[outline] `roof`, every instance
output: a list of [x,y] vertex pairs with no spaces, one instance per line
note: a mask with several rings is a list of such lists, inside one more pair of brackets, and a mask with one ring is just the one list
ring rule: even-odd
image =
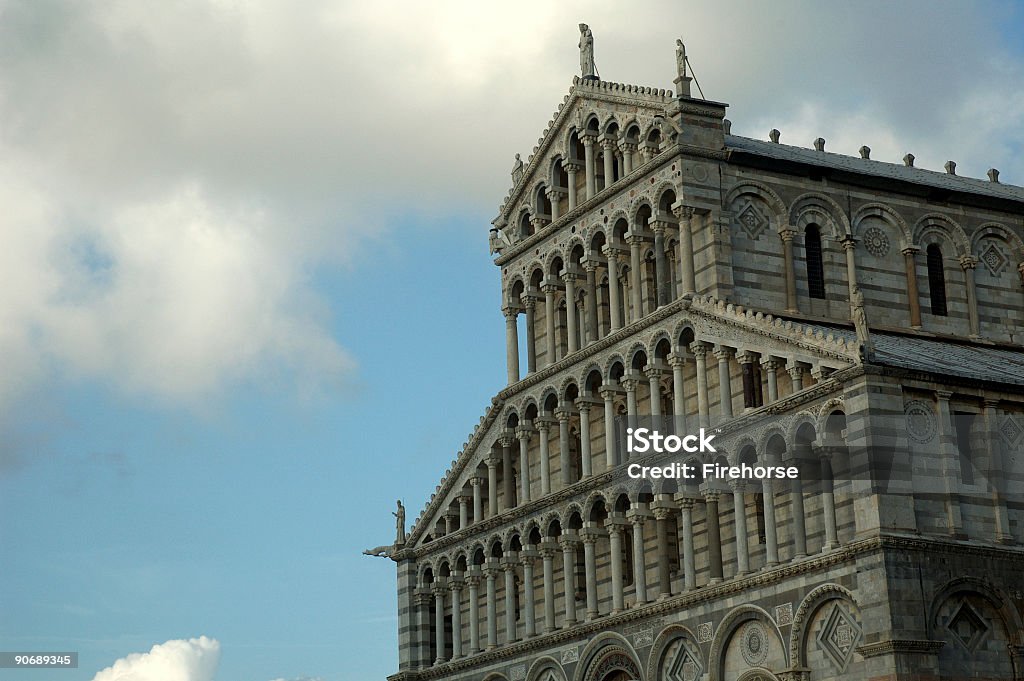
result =
[[1024,187],[966,177],[914,167],[855,157],[732,135],[727,135],[725,139],[727,149],[774,159],[829,168],[867,176],[881,177],[944,190],[982,195],[1005,200],[1024,202]]
[[[944,374],[982,381],[1024,385],[1024,351],[908,335],[871,331],[871,340],[874,347],[874,363],[917,371]],[[853,330],[813,324],[804,324],[809,327],[844,338],[850,343],[856,344],[856,334]]]

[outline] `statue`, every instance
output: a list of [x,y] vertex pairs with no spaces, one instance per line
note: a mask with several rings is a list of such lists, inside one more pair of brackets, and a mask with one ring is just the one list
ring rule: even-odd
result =
[[593,35],[587,24],[581,23],[579,27],[581,35],[579,44],[582,78],[598,78],[597,70],[594,57]]
[[676,52],[677,70],[679,78],[687,78],[686,65],[686,57],[685,46],[680,38],[676,40]]
[[397,500],[397,511],[391,513],[396,519],[396,545],[401,545],[405,544],[406,540],[405,522],[406,518],[405,508],[400,500]]
[[850,306],[851,312],[851,318],[854,324],[862,360],[871,356],[873,350],[870,338],[864,303],[864,297],[858,286],[855,285],[851,294]]
[[522,178],[524,173],[524,165],[518,152],[515,156],[513,168],[511,173],[513,182],[513,186],[517,185]]

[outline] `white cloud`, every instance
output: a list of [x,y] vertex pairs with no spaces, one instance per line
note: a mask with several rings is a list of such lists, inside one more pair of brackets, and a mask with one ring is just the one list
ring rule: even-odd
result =
[[113,665],[99,672],[93,677],[93,681],[213,681],[218,666],[220,655],[220,645],[217,640],[202,636],[186,640],[172,640],[156,645],[147,653],[134,653],[116,661]]
[[[961,174],[980,176],[995,164],[1009,183],[1024,182],[1024,102],[1008,84],[1023,78],[1021,59],[1004,48],[999,26],[1011,8],[904,3],[845,6],[798,2],[604,4],[523,2],[513,4],[310,2],[297,12],[291,2],[41,3],[26,1],[3,4],[0,25],[0,271],[5,272],[5,295],[0,297],[0,410],[44,380],[87,377],[136,395],[188,404],[241,382],[287,379],[307,387],[342,382],[355,363],[333,337],[310,274],[322,267],[342,267],[366,251],[395,215],[418,213],[439,217],[469,210],[491,212],[507,190],[512,153],[528,154],[577,70],[576,23],[586,20],[595,31],[598,67],[606,79],[671,88],[675,36],[682,35],[706,96],[730,102],[735,132],[764,138],[771,127],[781,128],[784,142],[805,145],[824,135],[829,149],[854,154],[861,143],[873,147],[873,158],[896,161],[912,150],[922,166],[937,169],[949,158],[959,161]],[[487,224],[476,235],[484,249]],[[352,324],[340,309],[338,326]]]

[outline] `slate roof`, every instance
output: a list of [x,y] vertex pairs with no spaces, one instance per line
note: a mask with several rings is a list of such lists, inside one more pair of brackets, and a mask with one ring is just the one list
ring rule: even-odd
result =
[[[914,370],[945,374],[985,381],[1024,385],[1024,351],[970,344],[951,341],[872,331],[871,338],[875,351],[874,363]],[[813,324],[806,325],[855,343],[856,335],[853,330]]]
[[1024,187],[966,177],[914,167],[855,157],[823,151],[764,141],[728,134],[725,139],[727,149],[775,159],[824,167],[869,176],[889,178],[900,181],[951,191],[970,193],[1006,200],[1024,202]]

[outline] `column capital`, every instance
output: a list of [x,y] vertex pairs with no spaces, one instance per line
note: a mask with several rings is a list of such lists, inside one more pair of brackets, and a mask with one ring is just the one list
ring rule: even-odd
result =
[[560,289],[561,291],[562,286],[556,283],[550,281],[546,279],[542,285],[541,290],[546,296],[550,295],[552,296],[556,294]]
[[623,141],[619,143],[620,152],[621,150],[623,153],[632,152],[636,152],[638,149],[638,143]]
[[858,241],[854,236],[850,234],[846,234],[839,240],[845,251],[854,250]]
[[634,525],[638,525],[642,526],[647,520],[653,517],[653,515],[649,510],[641,508],[635,507],[630,509],[626,513],[626,518]]
[[582,169],[582,163],[574,160],[571,160],[563,162],[563,168],[566,170],[567,174],[574,174],[578,172]]
[[671,353],[667,357],[667,361],[670,367],[684,367],[687,361],[688,357],[677,350]]
[[483,571],[488,580],[493,580],[502,572],[502,568],[500,567],[498,559],[494,558],[488,558],[483,567]]
[[512,305],[508,305],[502,308],[503,313],[507,322],[514,323],[520,311],[520,308]]
[[702,358],[706,356],[708,350],[708,346],[705,342],[701,341],[694,341],[690,346],[690,350],[693,355],[697,358]]
[[535,421],[536,430],[542,435],[547,434],[553,426],[557,424],[557,419],[549,416],[540,416]]
[[466,581],[460,577],[454,575],[450,580],[448,586],[448,590],[452,592],[461,591],[466,585]]
[[601,134],[598,140],[601,146],[606,150],[615,150],[617,147],[617,140],[604,134]]
[[468,504],[472,502],[472,496],[465,494],[458,494],[456,500],[461,504]]
[[519,557],[519,564],[524,567],[533,566],[537,558],[539,558],[540,554],[538,550],[527,548],[520,552]]
[[579,269],[574,266],[563,269],[559,274],[565,283],[577,281],[583,277],[583,273]]
[[624,237],[627,244],[632,248],[641,246],[644,242],[644,238],[642,234],[635,232],[631,230],[626,233]]
[[698,500],[691,496],[687,495],[685,496],[677,496],[676,499],[678,506],[681,510],[692,510]]
[[742,479],[730,479],[728,483],[731,488],[736,492],[744,492],[747,487],[747,481]]
[[568,190],[560,187],[554,187],[546,189],[546,195],[553,203],[558,197],[564,196],[568,194]]
[[555,411],[555,416],[559,422],[568,422],[575,413],[577,413],[576,410],[571,408],[567,406],[559,406]]
[[678,219],[688,221],[692,219],[696,211],[695,207],[688,206],[679,201],[674,202],[670,208],[674,216]]
[[618,387],[609,385],[603,385],[599,388],[598,392],[605,401],[613,400],[616,396],[622,392],[622,389]]
[[508,432],[506,431],[498,440],[502,447],[511,447],[515,440],[514,433]]
[[983,406],[987,408],[997,408],[1001,400],[999,398],[987,396],[983,398]]
[[904,256],[909,255],[913,256],[917,254],[920,250],[920,248],[914,245],[910,245],[902,248],[901,252]]
[[781,363],[769,356],[767,359],[761,359],[760,365],[767,371],[774,371],[778,369]]
[[437,597],[442,597],[448,591],[446,578],[442,577],[437,577],[431,585],[431,592]]
[[521,426],[516,428],[515,436],[517,440],[522,441],[524,440],[528,442],[536,431],[535,429],[529,426]]
[[583,260],[581,264],[584,266],[584,270],[588,273],[596,272],[597,268],[603,263],[592,255]]
[[472,568],[467,574],[465,580],[466,584],[470,587],[478,587],[482,580],[482,575],[480,571],[473,572]]
[[946,390],[935,390],[936,397],[941,401],[947,401],[951,399],[953,392]]
[[969,269],[974,269],[978,263],[978,258],[972,255],[965,255],[959,257],[959,262],[961,266],[965,271]]
[[541,558],[546,560],[554,557],[557,553],[557,544],[553,546],[545,543],[546,541],[542,541],[541,546],[539,550],[539,554]]
[[749,350],[743,350],[736,353],[736,357],[739,363],[744,364],[752,364],[757,363],[760,353]]
[[431,598],[431,591],[425,587],[420,589],[417,589],[413,596],[415,605],[422,607],[424,606],[428,606]]
[[496,469],[501,465],[502,461],[500,457],[489,457],[484,460],[486,464],[489,469],[493,468]]
[[524,310],[533,310],[540,298],[534,293],[530,292],[526,292],[520,295],[520,299]]
[[574,550],[579,542],[579,538],[574,532],[571,537],[564,534],[558,538],[558,544],[563,551]]
[[499,563],[502,570],[507,573],[513,571],[518,567],[520,559],[519,552],[515,551],[506,551],[502,558],[500,559]]
[[783,242],[789,242],[794,239],[796,234],[796,230],[790,226],[778,231],[780,237]]
[[597,140],[598,135],[591,131],[584,131],[578,135],[580,140],[585,146],[595,144]]
[[735,350],[731,347],[720,344],[716,344],[712,353],[720,360],[727,360],[735,354]]
[[470,486],[474,487],[478,487],[483,484],[484,480],[480,477],[473,477],[469,479]]

